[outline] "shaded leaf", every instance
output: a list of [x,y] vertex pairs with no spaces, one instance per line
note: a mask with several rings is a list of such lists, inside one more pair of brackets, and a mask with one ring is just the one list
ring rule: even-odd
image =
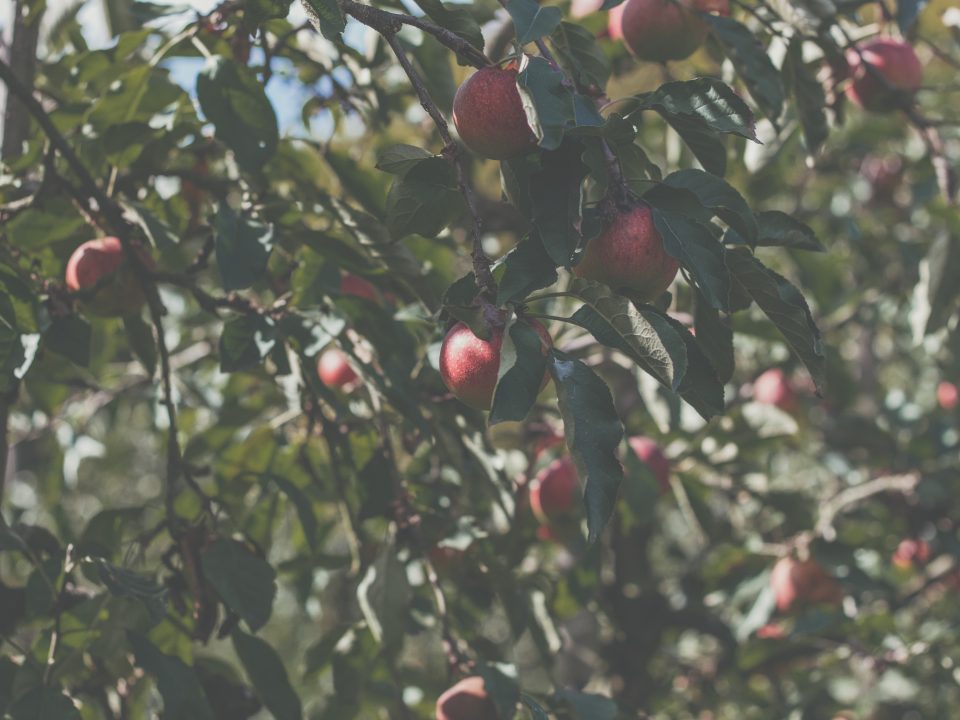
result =
[[256,222],[240,215],[223,202],[218,210],[215,222],[216,240],[215,244],[217,263],[225,290],[235,290],[248,288],[260,279],[265,272],[274,241],[273,225]]
[[546,251],[538,234],[534,232],[520,241],[503,259],[504,273],[499,283],[497,302],[501,306],[512,301],[522,301],[533,291],[550,286],[557,281],[556,266]]
[[[537,56],[532,57],[526,56],[522,68],[517,77],[517,84],[529,125],[538,139],[539,146],[546,150],[554,150],[560,146],[565,131],[576,127],[576,114],[573,91],[563,72],[551,66],[544,58]],[[533,0],[515,0],[515,2],[529,3],[539,8]],[[559,8],[549,7],[550,10],[555,10],[559,19]]]
[[312,25],[328,40],[337,41],[346,26],[346,19],[338,3],[334,0],[301,0],[302,5]]
[[710,78],[698,78],[693,80],[669,82],[662,85],[655,91],[641,98],[628,117],[643,110],[654,109],[665,117],[676,116],[700,122],[716,132],[735,134],[750,140],[757,140],[753,113],[740,96],[724,82]]
[[269,620],[276,591],[275,572],[271,565],[245,548],[241,543],[226,538],[214,541],[201,555],[203,573],[226,606],[238,614],[255,633]]
[[562,16],[560,9],[553,6],[542,6],[534,0],[507,0],[504,5],[514,22],[516,39],[519,45],[525,45],[550,34],[559,26]]
[[558,62],[570,73],[579,87],[588,87],[593,85],[601,89],[605,87],[611,71],[610,61],[591,32],[582,26],[562,21],[553,32],[551,37]]
[[47,348],[65,357],[80,367],[88,367],[90,359],[92,328],[89,323],[77,314],[61,317],[55,318],[44,334],[43,339]]
[[536,402],[546,370],[546,360],[544,354],[543,340],[537,331],[527,322],[514,318],[505,328],[500,354],[498,377],[489,418],[490,425],[505,421],[522,421]]
[[136,665],[140,667],[156,680],[158,689],[163,699],[165,715],[186,720],[215,720],[202,687],[194,670],[183,662],[179,657],[165,654],[144,637],[132,632],[128,632],[128,641],[134,653]]
[[300,720],[303,716],[302,703],[290,683],[286,670],[280,657],[271,645],[257,637],[235,630],[231,636],[233,645],[260,699],[276,720]]
[[405,622],[412,593],[407,577],[405,565],[398,559],[396,546],[391,542],[385,546],[376,561],[368,567],[366,573],[357,588],[357,595],[360,607],[369,629],[374,638],[389,652],[396,652],[403,642]]

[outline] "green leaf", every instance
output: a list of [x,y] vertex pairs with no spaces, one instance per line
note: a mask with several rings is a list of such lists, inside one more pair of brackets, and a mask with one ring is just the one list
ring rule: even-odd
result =
[[440,2],[439,0],[415,0],[428,17],[442,27],[453,32],[465,40],[482,53],[484,46],[484,38],[480,26],[467,9],[461,5]]
[[516,681],[494,666],[487,664],[482,664],[477,667],[477,672],[483,679],[485,691],[493,701],[500,718],[514,718],[520,694]]
[[217,592],[223,602],[244,620],[252,631],[256,632],[269,620],[276,591],[275,572],[269,563],[247,550],[241,543],[226,539],[218,539],[203,552],[201,559],[204,575]]
[[670,187],[687,190],[694,194],[702,207],[713,210],[725,222],[751,241],[755,240],[757,235],[757,222],[753,213],[739,192],[722,179],[710,173],[695,169],[684,169],[673,173],[664,178],[663,183]]
[[248,172],[258,172],[275,153],[279,138],[279,134],[276,115],[263,87],[253,72],[247,67],[228,58],[218,57],[211,59],[197,78],[197,97],[204,115],[215,125],[217,137],[233,151],[240,166]]
[[722,133],[735,134],[750,140],[757,141],[753,113],[740,96],[731,88],[719,80],[708,78],[700,78],[688,81],[676,81],[663,84],[654,92],[642,97],[636,107],[627,117],[633,121],[636,113],[649,109],[655,110],[667,119],[674,116],[701,123],[711,130]]
[[551,349],[548,360],[548,366],[557,388],[560,410],[563,418],[567,446],[570,450],[581,478],[585,478],[584,499],[588,530],[588,538],[591,543],[596,541],[612,514],[623,473],[623,468],[618,458],[618,449],[623,436],[623,427],[617,415],[609,388],[591,369],[580,361],[556,349]]
[[549,257],[555,266],[569,266],[571,258],[581,239],[582,184],[588,169],[580,159],[582,148],[579,142],[571,140],[558,150],[541,154],[542,169],[532,178],[529,189],[533,213],[533,224]]
[[137,599],[145,605],[153,622],[158,622],[163,619],[166,611],[167,597],[167,589],[156,583],[154,579],[108,562],[102,558],[94,558],[92,562],[97,571],[97,576],[111,594],[118,597],[131,597]]
[[270,353],[276,344],[275,329],[271,321],[259,315],[243,315],[227,321],[224,325],[219,342],[220,368],[224,372],[232,372],[248,370],[259,365]]
[[21,369],[28,359],[24,348],[22,335],[4,323],[0,323],[0,392],[5,392],[14,387],[23,373]]
[[172,229],[152,212],[141,204],[131,203],[126,206],[126,211],[141,228],[151,244],[161,250],[167,250],[179,244],[179,239]]
[[798,34],[791,39],[782,67],[784,83],[794,97],[807,151],[812,154],[816,153],[828,137],[829,131],[826,113],[827,103],[823,87],[809,67],[803,60],[803,40]]
[[408,605],[412,596],[412,590],[409,585],[404,564],[398,559],[396,546],[392,542],[387,544],[375,562],[369,566],[365,575],[357,588],[357,594],[360,607],[372,635],[390,653],[398,651],[404,638]]
[[556,692],[556,698],[567,705],[573,712],[574,720],[615,720],[619,715],[619,709],[615,701],[605,696],[577,691],[567,688],[562,688]]
[[134,653],[136,665],[144,670],[156,680],[158,689],[163,699],[165,716],[182,720],[214,720],[214,715],[210,708],[205,693],[194,670],[183,662],[179,657],[163,653],[143,636],[128,631],[128,641]]
[[[525,56],[524,64],[517,78],[517,85],[529,125],[537,137],[539,146],[545,150],[554,150],[560,146],[565,131],[576,127],[576,114],[573,91],[563,72],[551,66],[544,58],[537,56]],[[533,0],[515,0],[515,2],[529,3],[539,8]],[[559,18],[559,9],[552,7],[544,9],[555,10]]]
[[721,177],[725,174],[727,159],[727,147],[720,137],[704,123],[684,115],[666,115],[665,120],[677,132],[693,153],[696,158],[707,171]]
[[149,376],[153,378],[157,365],[157,349],[153,326],[142,319],[141,315],[127,315],[123,320],[127,339],[131,349],[140,361]]
[[917,306],[915,312],[917,321],[922,324],[922,333],[915,332],[915,336],[930,334],[944,326],[950,319],[954,312],[957,298],[960,293],[960,285],[954,280],[960,272],[960,240],[947,232],[934,240],[921,264],[921,281],[914,293]]
[[542,6],[534,0],[508,0],[504,5],[514,22],[516,40],[518,44],[522,46],[551,34],[559,25],[562,19],[562,14],[560,8],[553,6]]
[[346,19],[339,5],[336,0],[300,0],[312,25],[327,39],[334,42],[338,41],[346,26]]
[[301,720],[303,713],[301,701],[291,685],[284,665],[276,650],[271,645],[257,637],[235,630],[231,636],[234,648],[262,702],[277,720]]
[[311,548],[315,548],[317,540],[317,521],[310,498],[294,483],[287,478],[279,475],[270,475],[265,478],[275,484],[288,498],[293,504],[302,527],[306,539]]
[[405,144],[399,144],[390,146],[377,155],[376,167],[381,170],[401,177],[414,168],[423,161],[436,156],[422,148]]
[[752,32],[745,26],[733,18],[707,14],[703,14],[702,19],[709,24],[715,37],[737,70],[737,75],[746,85],[755,101],[766,113],[772,122],[776,122],[782,111],[785,93],[780,75],[768,56],[766,50]]
[[695,294],[694,317],[694,325],[696,332],[696,342],[704,352],[713,368],[719,381],[724,384],[732,378],[734,367],[733,331],[729,324],[711,304],[706,299],[698,289]]
[[54,687],[38,686],[22,695],[8,708],[5,716],[13,720],[80,720],[81,716],[72,701],[58,689]]
[[52,351],[65,357],[80,367],[88,367],[90,359],[92,330],[90,324],[81,317],[74,314],[54,319],[50,326],[44,333],[43,337],[46,347]]
[[553,32],[551,37],[557,60],[574,79],[579,87],[595,86],[601,90],[605,87],[611,72],[610,60],[597,41],[593,33],[578,24],[562,22]]
[[540,391],[546,369],[543,340],[537,331],[529,323],[512,318],[505,329],[501,348],[498,378],[488,424],[493,425],[503,421],[522,421],[532,408]]
[[260,279],[266,270],[268,260],[274,244],[273,226],[260,223],[239,215],[225,203],[221,203],[215,221],[216,241],[215,245],[217,262],[225,290],[229,291],[248,288]]
[[697,341],[686,326],[664,312],[656,310],[661,313],[661,318],[670,325],[685,345],[687,357],[687,370],[678,389],[680,396],[694,408],[704,419],[708,420],[724,411],[724,390],[710,361]]
[[726,262],[737,284],[753,299],[779,330],[809,371],[817,387],[818,393],[822,390],[825,380],[825,359],[821,336],[808,305],[800,291],[785,278],[766,267],[748,251],[743,249],[730,249],[726,255]]
[[550,720],[549,715],[539,703],[530,696],[524,693],[521,693],[520,698],[521,702],[528,708],[534,720]]
[[85,225],[85,221],[67,199],[52,198],[41,206],[33,207],[24,210],[5,223],[4,231],[14,247],[35,250],[60,242],[71,237]]
[[[756,215],[757,227],[757,237],[752,245],[759,246],[775,246],[817,252],[825,251],[812,229],[804,223],[781,211],[764,211]],[[724,243],[742,244],[747,242],[741,235],[731,228],[727,232],[724,237]]]
[[387,198],[386,209],[387,225],[393,237],[399,239],[415,233],[428,238],[435,237],[449,224],[463,214],[465,207],[463,197],[458,188],[454,167],[441,158],[437,157],[425,159],[407,171],[402,178],[397,178],[391,187]]
[[509,302],[522,301],[533,291],[550,286],[557,281],[556,267],[543,245],[538,234],[535,232],[522,239],[503,259],[504,273],[499,282],[497,303],[501,306]]
[[897,22],[901,32],[906,35],[916,22],[916,20],[922,10],[928,4],[928,0],[897,0],[896,5],[896,14]]

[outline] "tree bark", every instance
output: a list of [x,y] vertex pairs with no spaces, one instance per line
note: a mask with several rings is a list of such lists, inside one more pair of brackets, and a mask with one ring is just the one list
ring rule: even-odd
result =
[[[33,8],[34,3],[27,0],[16,0],[14,9],[13,34],[9,50],[9,63],[15,75],[25,86],[33,87],[36,64],[36,53],[42,12]],[[8,91],[5,102],[2,147],[0,147],[0,159],[7,161],[21,154],[23,143],[29,135],[30,116],[23,104]]]

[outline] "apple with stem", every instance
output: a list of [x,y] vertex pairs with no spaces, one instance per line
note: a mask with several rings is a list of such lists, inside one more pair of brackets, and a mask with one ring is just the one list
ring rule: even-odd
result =
[[826,603],[835,604],[840,602],[843,594],[840,585],[814,559],[798,560],[791,557],[783,557],[775,565],[771,573],[770,582],[777,608],[782,612],[786,612],[799,605]]
[[494,720],[499,717],[495,703],[486,691],[483,678],[479,676],[471,676],[461,680],[442,694],[438,699],[436,705],[436,720]]
[[[82,305],[91,314],[106,317],[123,317],[136,313],[146,300],[140,280],[126,256],[121,241],[115,237],[105,237],[82,243],[71,255],[66,266],[65,283],[72,292],[88,291],[93,294],[82,298]],[[151,266],[151,259],[138,245],[136,251],[147,266]]]
[[923,67],[911,44],[893,38],[879,37],[847,50],[846,57],[851,80],[846,89],[847,98],[859,106],[871,112],[890,112],[910,105],[923,80]]
[[493,66],[480,69],[473,74],[458,88],[453,101],[453,122],[462,141],[472,151],[486,158],[502,160],[518,157],[536,150],[536,138],[528,123],[527,117],[516,83],[518,71],[515,65],[502,68]]
[[609,21],[609,30],[611,37],[621,36],[629,51],[640,60],[663,63],[687,58],[701,46],[708,35],[709,27],[699,14],[714,12],[721,15],[729,15],[729,0],[626,0],[618,19],[611,10]]
[[317,365],[318,376],[323,384],[333,388],[342,389],[350,389],[358,379],[358,375],[349,364],[347,356],[343,351],[337,348],[329,348],[320,355]]

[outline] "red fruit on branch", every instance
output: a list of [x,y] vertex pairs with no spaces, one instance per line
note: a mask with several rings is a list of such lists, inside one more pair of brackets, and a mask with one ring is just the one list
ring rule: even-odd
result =
[[939,406],[945,410],[951,410],[955,408],[960,400],[960,391],[955,384],[944,381],[938,384],[936,393]]
[[322,353],[318,360],[317,370],[320,380],[329,387],[338,388],[344,388],[354,383],[359,377],[350,365],[344,352],[335,348],[330,348]]
[[837,604],[842,600],[842,589],[835,579],[828,574],[814,559],[799,561],[787,556],[777,562],[772,571],[770,581],[777,608],[784,613],[797,605],[825,603]]
[[661,492],[667,492],[670,488],[670,464],[658,443],[650,438],[643,436],[634,436],[627,441],[639,460],[647,466],[655,479]]
[[[73,291],[96,289],[92,296],[83,300],[84,308],[92,314],[107,317],[122,317],[136,312],[146,300],[141,283],[126,257],[120,240],[113,236],[84,242],[71,255],[66,266],[65,281],[68,288]],[[143,250],[137,249],[146,265],[151,265],[149,256]]]
[[922,83],[923,67],[912,46],[902,41],[891,38],[877,38],[847,51],[846,55],[851,81],[846,90],[847,96],[856,104],[864,109],[876,112],[889,112],[909,104]]
[[537,475],[530,484],[529,494],[531,509],[541,524],[547,525],[572,513],[575,507],[579,494],[579,482],[574,464],[568,455],[552,462]]
[[892,563],[897,567],[904,570],[908,570],[915,567],[925,565],[929,560],[931,556],[931,550],[930,546],[926,541],[918,539],[906,538],[901,541],[898,546],[892,557]]
[[679,263],[664,250],[663,240],[655,225],[650,207],[639,204],[625,212],[618,212],[599,236],[590,241],[580,261],[573,269],[577,276],[605,283],[615,290],[627,290],[637,294],[641,299],[649,301],[657,298],[668,288],[678,272]]
[[437,701],[436,706],[436,720],[496,720],[499,716],[495,704],[486,691],[482,677],[478,676],[471,676],[460,681],[443,693]]
[[349,295],[366,299],[372,302],[380,303],[380,296],[378,290],[367,280],[351,273],[346,273],[341,277],[340,292],[343,295]]
[[[722,15],[729,15],[729,4],[727,0],[626,0],[620,21],[620,32],[627,47],[638,59],[656,62],[686,59],[702,45],[709,31],[708,26],[699,15],[700,12],[715,12]],[[614,18],[611,12],[610,33],[614,38]]]
[[779,368],[770,368],[755,379],[752,390],[752,396],[754,401],[762,404],[773,405],[787,411],[791,410],[795,406],[796,394],[785,372]]
[[458,88],[453,103],[453,121],[462,140],[469,149],[483,157],[500,160],[513,158],[532,152],[536,147],[536,138],[528,123],[516,82],[518,72],[515,67],[502,68],[488,67],[477,71]]
[[[490,410],[498,378],[503,327],[492,328],[490,340],[478,338],[465,323],[459,322],[448,331],[441,346],[439,362],[441,376],[449,391],[464,403],[481,410]],[[544,325],[531,319],[530,324],[542,338],[546,346],[552,346],[552,340]],[[550,378],[545,372],[541,390]]]

